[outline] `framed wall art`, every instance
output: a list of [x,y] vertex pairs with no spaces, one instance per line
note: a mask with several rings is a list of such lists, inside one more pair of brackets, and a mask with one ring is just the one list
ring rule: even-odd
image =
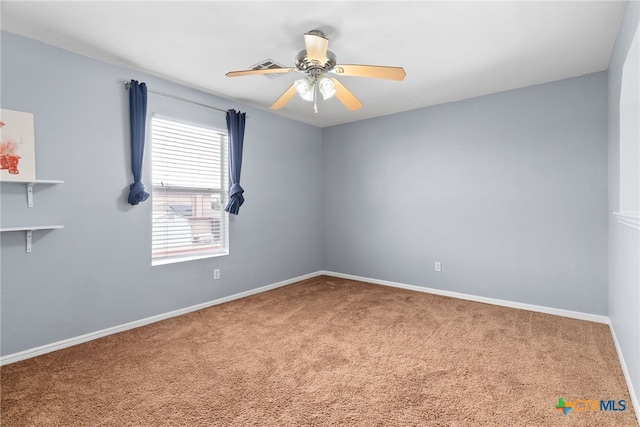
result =
[[34,117],[32,113],[23,112],[5,109],[0,109],[0,181],[32,181],[36,179],[35,168],[35,148],[34,125]]

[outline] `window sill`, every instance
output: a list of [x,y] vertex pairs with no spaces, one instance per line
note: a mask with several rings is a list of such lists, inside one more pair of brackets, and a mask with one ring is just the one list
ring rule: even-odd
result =
[[227,256],[228,252],[224,253],[212,253],[196,255],[185,256],[170,258],[166,258],[152,259],[152,266],[157,266],[162,265],[173,264],[182,262],[193,261],[202,259],[213,258],[223,256]]
[[614,212],[614,214],[620,223],[635,229],[640,230],[640,212]]

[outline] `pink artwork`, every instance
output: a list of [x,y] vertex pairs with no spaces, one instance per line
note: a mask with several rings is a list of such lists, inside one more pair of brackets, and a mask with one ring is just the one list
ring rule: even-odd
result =
[[35,180],[35,152],[34,129],[34,121],[33,114],[5,109],[0,109],[0,181],[30,181]]

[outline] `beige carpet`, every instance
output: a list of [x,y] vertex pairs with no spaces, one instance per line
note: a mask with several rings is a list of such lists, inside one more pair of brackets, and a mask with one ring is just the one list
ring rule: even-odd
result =
[[[2,367],[1,372],[1,426],[313,426],[317,425],[402,426],[638,426],[608,326],[599,324],[329,277],[320,277]],[[567,403],[578,399],[626,401],[626,411],[571,411],[566,415],[554,407],[561,396]]]

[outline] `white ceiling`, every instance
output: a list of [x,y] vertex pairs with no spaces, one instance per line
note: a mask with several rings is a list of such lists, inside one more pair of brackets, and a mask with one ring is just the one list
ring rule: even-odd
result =
[[[267,1],[257,2],[235,1],[49,1],[43,2],[2,0],[1,6],[1,29],[108,62],[143,71],[247,105],[266,110],[300,74],[290,73],[269,80],[266,76],[226,77],[226,71],[246,69],[268,57],[285,66],[293,66],[296,54],[304,48],[303,33],[319,28],[329,39],[329,49],[336,54],[338,63],[403,66],[408,76],[402,82],[352,77],[339,78],[364,104],[361,110],[350,112],[335,98],[319,103],[319,114],[314,114],[311,104],[296,97],[276,114],[320,127],[330,126],[606,70],[624,8],[624,1],[504,1],[500,2],[416,1],[409,2],[355,1]],[[231,102],[220,108],[239,108]]]

